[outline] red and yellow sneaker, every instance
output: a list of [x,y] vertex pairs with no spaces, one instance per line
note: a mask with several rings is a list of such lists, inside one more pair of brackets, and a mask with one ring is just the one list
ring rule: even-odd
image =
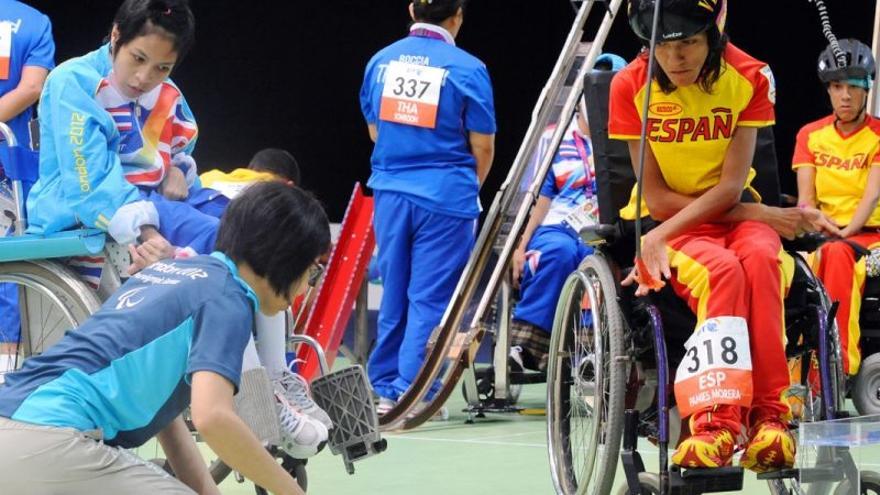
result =
[[673,463],[685,468],[710,468],[727,466],[731,464],[731,460],[735,450],[736,443],[734,435],[728,430],[724,428],[716,428],[706,425],[701,428],[691,436],[680,443],[678,448],[671,458]]
[[768,419],[760,422],[751,428],[749,438],[740,462],[741,467],[759,473],[793,467],[796,449],[795,440],[784,423],[777,419]]

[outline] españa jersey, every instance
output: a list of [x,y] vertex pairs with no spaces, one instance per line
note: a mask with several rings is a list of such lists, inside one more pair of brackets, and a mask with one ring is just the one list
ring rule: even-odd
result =
[[[880,166],[880,121],[868,115],[864,124],[857,130],[845,136],[835,127],[835,117],[832,115],[806,125],[799,132],[797,136],[792,168],[811,167],[816,169],[815,182],[817,207],[839,226],[845,226],[850,223],[867,186],[868,175],[872,167]],[[866,226],[875,227],[880,226],[880,206],[877,206],[866,222]]]
[[[704,92],[698,84],[677,88],[668,94],[663,93],[656,81],[651,84],[651,103],[647,116],[642,115],[642,103],[646,89],[647,57],[640,56],[617,74],[612,81],[609,108],[609,134],[612,139],[639,140],[642,119],[647,118],[648,141],[666,183],[672,190],[685,195],[697,196],[719,183],[724,158],[737,126],[762,127],[774,124],[775,83],[770,67],[729,43],[724,51],[720,76],[710,93]],[[634,194],[629,205],[620,213],[623,218],[634,219]],[[756,174],[752,169],[744,189]]]

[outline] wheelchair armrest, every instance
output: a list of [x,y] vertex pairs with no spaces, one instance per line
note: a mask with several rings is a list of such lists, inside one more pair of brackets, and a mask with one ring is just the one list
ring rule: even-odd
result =
[[782,239],[783,248],[787,251],[794,251],[811,252],[815,251],[823,244],[828,241],[828,237],[826,235],[816,232],[811,232],[805,234],[802,236],[792,240]]
[[618,225],[602,224],[597,224],[584,227],[579,231],[579,235],[583,242],[589,245],[604,242],[612,243],[621,237],[622,234]]

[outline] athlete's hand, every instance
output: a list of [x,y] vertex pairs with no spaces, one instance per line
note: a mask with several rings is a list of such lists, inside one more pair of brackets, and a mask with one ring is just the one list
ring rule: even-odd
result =
[[168,170],[165,177],[159,187],[159,192],[168,199],[173,200],[181,200],[187,198],[189,192],[186,178],[182,170],[172,165]]
[[843,235],[843,231],[829,218],[818,209],[810,207],[799,208],[802,213],[804,222],[809,225],[804,227],[804,231],[819,232],[823,233],[827,235],[842,237],[847,237],[847,235]]
[[849,227],[851,226],[848,226],[841,229],[839,229],[838,237],[845,239],[849,237],[858,233],[861,229],[853,229]]
[[814,230],[809,222],[805,220],[805,216],[802,209],[793,208],[766,207],[763,220],[769,226],[779,235],[786,239],[791,240],[805,232],[805,227],[810,231]]
[[162,259],[171,258],[174,256],[174,247],[152,227],[142,227],[141,232],[141,238],[142,242],[139,246],[129,245],[128,247],[132,262],[127,271],[129,275],[132,275],[153,263]]
[[512,273],[512,283],[515,288],[519,287],[521,278],[526,260],[525,249],[522,245],[514,251],[513,256],[511,269]]
[[658,234],[655,229],[642,237],[641,250],[641,258],[636,259],[636,266],[624,280],[621,284],[625,286],[637,283],[636,296],[646,296],[653,290],[660,290],[665,284],[661,278],[671,279],[671,270],[666,250],[666,239],[662,234]]

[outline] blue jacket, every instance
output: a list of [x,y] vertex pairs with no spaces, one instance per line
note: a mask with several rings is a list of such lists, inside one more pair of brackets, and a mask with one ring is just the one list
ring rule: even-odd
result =
[[[49,234],[82,225],[107,231],[120,243],[130,243],[136,239],[141,225],[159,225],[158,213],[152,204],[142,200],[140,190],[126,180],[120,157],[121,136],[114,118],[96,99],[103,79],[110,74],[112,67],[108,44],[97,50],[59,65],[47,79],[39,104],[41,144],[39,178],[27,198],[29,233]],[[191,110],[182,98],[181,110],[191,118]],[[194,138],[182,152],[190,155],[195,144]]]

